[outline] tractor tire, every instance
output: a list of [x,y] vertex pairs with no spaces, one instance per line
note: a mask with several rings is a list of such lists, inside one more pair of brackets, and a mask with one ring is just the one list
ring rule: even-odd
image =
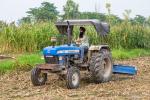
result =
[[91,58],[90,65],[89,69],[90,69],[92,79],[93,79],[95,83],[101,83],[106,82],[110,80],[112,76],[112,69],[113,65],[111,55],[108,50],[108,52],[106,52],[105,48],[104,50],[101,50],[100,53],[94,53]]
[[75,89],[79,87],[80,81],[80,70],[78,68],[74,67],[70,67],[67,71],[67,78],[66,76],[67,83],[66,81],[67,85],[67,88],[70,89]]
[[36,67],[37,68],[33,68],[31,72],[31,80],[33,85],[35,86],[39,86],[44,85],[47,80],[47,73],[41,73],[41,70],[40,69]]

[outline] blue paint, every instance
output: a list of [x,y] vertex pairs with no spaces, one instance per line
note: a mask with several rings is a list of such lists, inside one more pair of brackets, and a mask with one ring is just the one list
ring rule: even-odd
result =
[[[81,49],[75,45],[73,44],[69,45],[65,45],[55,46],[54,47],[52,46],[47,47],[43,49],[43,54],[46,56],[61,56],[74,55],[80,55],[80,51]],[[63,50],[78,50],[79,52],[65,53],[58,53],[58,51],[62,51]]]
[[113,65],[113,73],[121,74],[125,74],[134,75],[137,73],[137,68],[132,66],[120,65]]

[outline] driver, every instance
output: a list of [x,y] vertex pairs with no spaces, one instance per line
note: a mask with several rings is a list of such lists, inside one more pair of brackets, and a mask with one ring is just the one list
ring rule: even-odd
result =
[[[88,52],[88,48],[89,48],[89,39],[88,39],[88,36],[85,34],[86,29],[84,27],[80,27],[80,33],[79,33],[79,36],[78,39],[76,40],[76,44],[78,44],[80,48],[81,47],[83,49],[82,52],[85,52],[81,54],[86,54]],[[84,56],[84,55],[81,55]],[[84,51],[83,51],[84,50]]]
[[85,33],[86,29],[84,27],[80,27],[80,31],[78,39],[76,40],[76,44],[79,44],[80,47],[83,47],[88,48],[89,46],[89,41],[88,37]]

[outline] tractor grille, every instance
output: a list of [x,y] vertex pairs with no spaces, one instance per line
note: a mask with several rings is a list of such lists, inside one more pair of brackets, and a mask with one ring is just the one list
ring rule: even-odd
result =
[[45,60],[46,63],[51,64],[58,64],[58,57],[48,56],[44,56]]

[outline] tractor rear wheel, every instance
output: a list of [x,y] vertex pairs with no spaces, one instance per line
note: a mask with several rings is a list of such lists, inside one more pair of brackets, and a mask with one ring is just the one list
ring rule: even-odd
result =
[[79,87],[80,81],[80,72],[78,68],[74,67],[70,67],[67,72],[67,78],[66,76],[67,82],[67,88],[70,89],[75,89]]
[[33,85],[35,86],[39,86],[44,85],[47,80],[47,73],[42,73],[40,69],[36,67],[37,68],[33,68],[31,72],[31,80]]
[[94,83],[99,83],[106,82],[110,80],[112,75],[112,65],[113,67],[111,55],[108,51],[107,53],[106,50],[101,50],[100,53],[94,53],[92,56],[90,63],[90,67],[89,68],[91,73],[92,79],[96,82]]

